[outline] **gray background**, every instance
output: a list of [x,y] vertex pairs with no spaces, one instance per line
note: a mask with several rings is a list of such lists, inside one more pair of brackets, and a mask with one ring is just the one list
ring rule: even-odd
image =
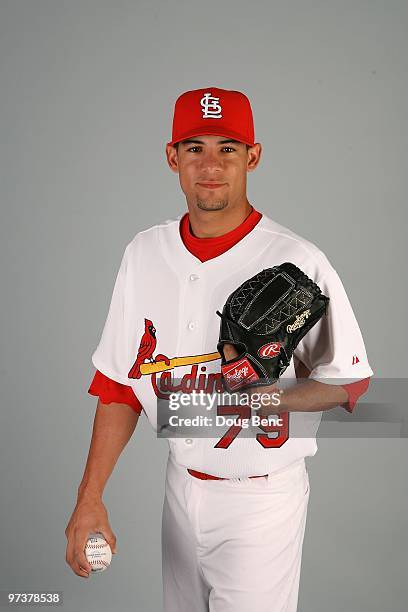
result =
[[[258,209],[317,244],[327,255],[343,280],[364,336],[370,363],[377,377],[405,377],[406,285],[407,65],[408,3],[392,1],[208,1],[138,2],[124,1],[0,0],[1,176],[1,421],[0,590],[63,589],[66,611],[161,610],[160,526],[167,441],[157,440],[143,416],[109,481],[104,498],[118,542],[118,553],[108,571],[84,581],[65,564],[66,528],[86,460],[97,398],[86,393],[94,372],[90,356],[98,344],[123,250],[136,232],[185,211],[186,204],[177,179],[165,162],[165,143],[169,139],[174,101],[182,91],[211,85],[245,91],[252,103],[257,141],[263,144],[261,164],[248,178],[249,201]],[[407,608],[407,439],[321,439],[317,455],[308,462],[311,492],[303,556],[299,611],[401,612]]]

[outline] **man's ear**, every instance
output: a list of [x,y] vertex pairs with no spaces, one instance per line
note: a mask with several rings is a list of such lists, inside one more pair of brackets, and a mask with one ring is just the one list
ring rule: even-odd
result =
[[248,151],[247,170],[248,172],[252,171],[256,168],[260,161],[262,152],[262,147],[261,143],[255,143],[254,146],[249,148]]
[[166,145],[166,154],[167,162],[169,166],[172,171],[178,173],[179,169],[178,160],[178,152],[176,148],[172,145]]

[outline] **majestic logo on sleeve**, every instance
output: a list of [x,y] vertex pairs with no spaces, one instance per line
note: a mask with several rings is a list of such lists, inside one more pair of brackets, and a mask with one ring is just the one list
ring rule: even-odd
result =
[[219,103],[219,98],[211,95],[211,92],[206,92],[200,102],[203,114],[203,118],[223,118],[221,113],[222,109]]
[[358,363],[359,363],[360,360],[359,359],[357,355],[355,354],[352,359],[352,365],[354,365]]

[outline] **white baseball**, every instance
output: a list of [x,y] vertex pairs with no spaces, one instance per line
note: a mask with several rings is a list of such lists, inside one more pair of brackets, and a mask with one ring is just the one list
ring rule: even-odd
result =
[[92,568],[92,572],[100,572],[105,570],[110,565],[112,558],[111,548],[101,533],[90,533],[85,548],[85,555]]

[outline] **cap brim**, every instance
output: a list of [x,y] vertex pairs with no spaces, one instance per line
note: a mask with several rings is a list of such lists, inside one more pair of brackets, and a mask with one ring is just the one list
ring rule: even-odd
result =
[[229,130],[221,130],[214,126],[214,128],[208,127],[205,132],[202,129],[202,127],[195,130],[191,130],[187,133],[182,136],[177,138],[176,140],[172,140],[167,143],[169,145],[173,145],[184,140],[192,138],[196,136],[207,135],[216,135],[225,137],[242,142],[250,146],[254,146],[255,143],[250,141],[249,139],[243,139],[241,135]]

